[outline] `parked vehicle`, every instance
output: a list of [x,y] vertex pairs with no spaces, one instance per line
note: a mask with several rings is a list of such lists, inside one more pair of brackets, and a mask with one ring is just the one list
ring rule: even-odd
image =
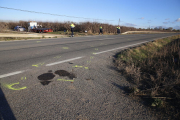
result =
[[31,32],[42,33],[52,32],[54,31],[50,28],[33,28],[35,29],[31,29]]
[[26,31],[26,29],[21,26],[17,26],[13,29],[16,31]]
[[53,29],[51,28],[42,28],[42,25],[36,24],[38,23],[34,21],[30,21],[28,24],[29,28],[28,26],[28,30],[29,32],[33,32],[42,33],[53,32]]

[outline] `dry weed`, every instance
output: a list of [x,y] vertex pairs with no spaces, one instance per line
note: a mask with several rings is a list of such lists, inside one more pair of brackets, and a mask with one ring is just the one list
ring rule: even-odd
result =
[[[139,94],[137,95],[142,94],[148,96],[151,98],[156,98],[160,99],[162,98],[164,99],[160,101],[160,104],[162,101],[164,105],[160,107],[164,106],[165,110],[165,112],[169,114],[171,119],[177,119],[177,117],[172,117],[173,113],[167,110],[170,110],[168,109],[167,108],[167,104],[172,108],[176,114],[176,116],[180,116],[180,109],[173,105],[177,105],[180,106],[180,52],[180,48],[179,50],[180,45],[179,41],[180,35],[177,36],[174,36],[170,38],[166,38],[162,40],[157,40],[155,41],[139,47],[124,51],[119,55],[118,54],[119,57],[117,61],[118,67],[121,68],[122,74],[126,76],[128,80],[129,81],[137,86],[139,90]],[[153,103],[153,107],[157,104]],[[172,99],[169,102],[168,99]],[[151,48],[152,49],[147,49],[147,48]]]

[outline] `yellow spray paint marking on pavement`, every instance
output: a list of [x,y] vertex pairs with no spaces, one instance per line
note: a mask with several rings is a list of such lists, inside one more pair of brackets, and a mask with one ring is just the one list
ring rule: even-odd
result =
[[72,67],[81,67],[82,68],[84,66],[80,66],[76,65]]
[[40,63],[36,64],[31,66],[33,66],[38,67],[43,65],[45,63]]
[[[77,67],[82,68],[84,68],[82,67],[84,66],[80,66],[77,65],[73,66],[73,67],[79,68]],[[88,70],[88,67],[84,67],[86,70],[87,68]]]
[[14,85],[19,84],[19,81],[18,83],[8,84],[3,84],[3,86],[9,89],[14,90],[19,90],[26,89],[28,87],[15,88],[11,87]]
[[56,58],[60,58],[62,56],[55,56],[57,57],[53,57]]
[[68,80],[62,79],[58,79],[58,81],[69,81],[74,82],[74,80]]
[[90,59],[93,59],[95,57],[91,56]]
[[88,67],[83,67],[86,69],[88,69]]
[[36,41],[38,43],[42,41]]
[[95,48],[95,50],[98,50],[98,48]]
[[26,77],[21,77],[21,80],[24,80],[22,79],[26,80]]
[[93,52],[92,54],[97,54]]
[[39,66],[37,65],[31,65],[37,67]]
[[67,47],[63,47],[63,49],[70,49]]

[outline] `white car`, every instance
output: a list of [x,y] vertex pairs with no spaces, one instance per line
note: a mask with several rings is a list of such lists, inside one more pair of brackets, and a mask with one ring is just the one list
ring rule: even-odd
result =
[[13,29],[16,31],[26,31],[26,29],[21,26],[17,26]]

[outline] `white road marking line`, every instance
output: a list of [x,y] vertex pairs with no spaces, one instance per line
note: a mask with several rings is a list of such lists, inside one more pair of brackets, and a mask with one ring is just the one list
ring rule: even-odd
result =
[[2,78],[14,75],[19,74],[25,72],[25,70],[23,71],[18,71],[6,74],[2,75],[0,75],[0,78]]
[[150,41],[147,41],[139,43],[126,46],[117,48],[104,51],[96,53],[93,53],[94,55],[103,53],[116,50],[119,49],[120,49],[132,46],[140,44],[147,42],[148,42]]
[[79,59],[84,57],[83,55],[82,57],[78,57],[74,58],[61,61],[53,63],[48,64],[45,66],[50,66],[62,63],[74,60]]

